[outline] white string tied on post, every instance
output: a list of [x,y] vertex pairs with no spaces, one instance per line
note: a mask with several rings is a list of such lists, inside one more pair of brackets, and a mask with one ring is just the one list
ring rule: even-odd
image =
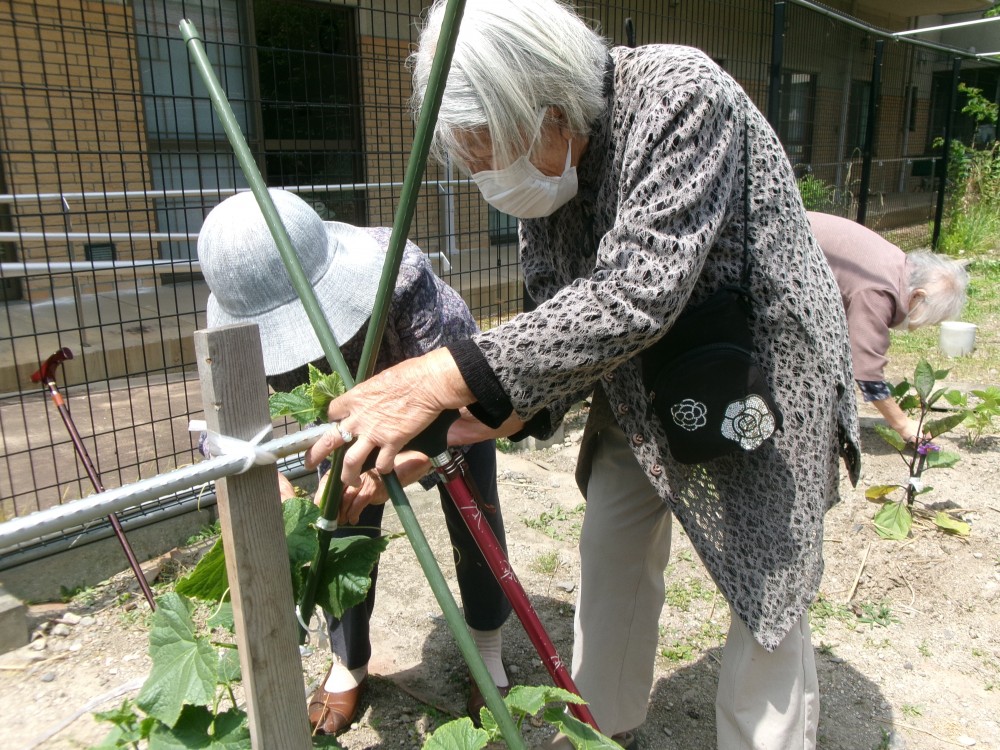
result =
[[190,420],[189,425],[189,431],[203,433],[202,444],[211,458],[222,457],[243,457],[243,465],[236,474],[242,474],[254,466],[275,465],[279,457],[274,453],[261,448],[260,444],[273,428],[269,425],[264,427],[248,441],[220,434],[207,429],[207,424],[205,420]]

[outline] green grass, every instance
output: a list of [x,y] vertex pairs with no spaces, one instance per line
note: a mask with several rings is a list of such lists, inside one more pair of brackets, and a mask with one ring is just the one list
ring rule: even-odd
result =
[[690,578],[686,580],[672,582],[666,587],[665,598],[666,604],[676,610],[689,611],[693,602],[698,601],[711,601],[715,594],[716,589],[712,586],[707,585],[697,578]]
[[523,519],[524,524],[530,528],[535,529],[556,540],[579,540],[585,504],[581,503],[572,510],[567,510],[561,507],[557,507],[551,512],[547,511],[543,512],[536,518]]
[[533,561],[532,566],[537,572],[547,575],[553,575],[559,567],[560,564],[558,552],[552,551],[539,556]]

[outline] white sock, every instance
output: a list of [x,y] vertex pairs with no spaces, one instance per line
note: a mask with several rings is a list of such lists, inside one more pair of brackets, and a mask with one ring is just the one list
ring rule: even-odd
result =
[[324,689],[328,692],[333,693],[343,693],[357,687],[367,674],[367,665],[351,670],[348,669],[342,664],[336,661],[331,668],[329,675],[324,685]]
[[470,628],[471,635],[493,679],[495,685],[499,687],[506,687],[510,684],[502,662],[502,637],[500,629],[481,631]]

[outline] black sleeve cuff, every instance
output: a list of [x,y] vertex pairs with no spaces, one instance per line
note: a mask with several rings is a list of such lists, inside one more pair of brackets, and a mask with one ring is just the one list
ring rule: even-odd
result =
[[465,382],[477,401],[469,406],[469,411],[480,421],[492,428],[498,428],[510,415],[513,411],[512,403],[477,345],[470,338],[448,344],[447,346]]

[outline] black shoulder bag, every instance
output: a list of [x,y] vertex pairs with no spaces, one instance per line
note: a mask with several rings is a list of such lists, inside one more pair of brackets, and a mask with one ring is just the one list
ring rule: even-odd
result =
[[748,133],[744,127],[744,189],[743,268],[739,287],[722,287],[703,303],[683,313],[665,335],[640,356],[642,376],[655,413],[664,427],[670,452],[674,459],[684,464],[698,464],[739,450],[750,451],[758,448],[782,426],[783,418],[773,399],[765,377],[755,359],[753,337],[747,320],[753,301],[749,287],[750,257],[748,240],[750,163]]

